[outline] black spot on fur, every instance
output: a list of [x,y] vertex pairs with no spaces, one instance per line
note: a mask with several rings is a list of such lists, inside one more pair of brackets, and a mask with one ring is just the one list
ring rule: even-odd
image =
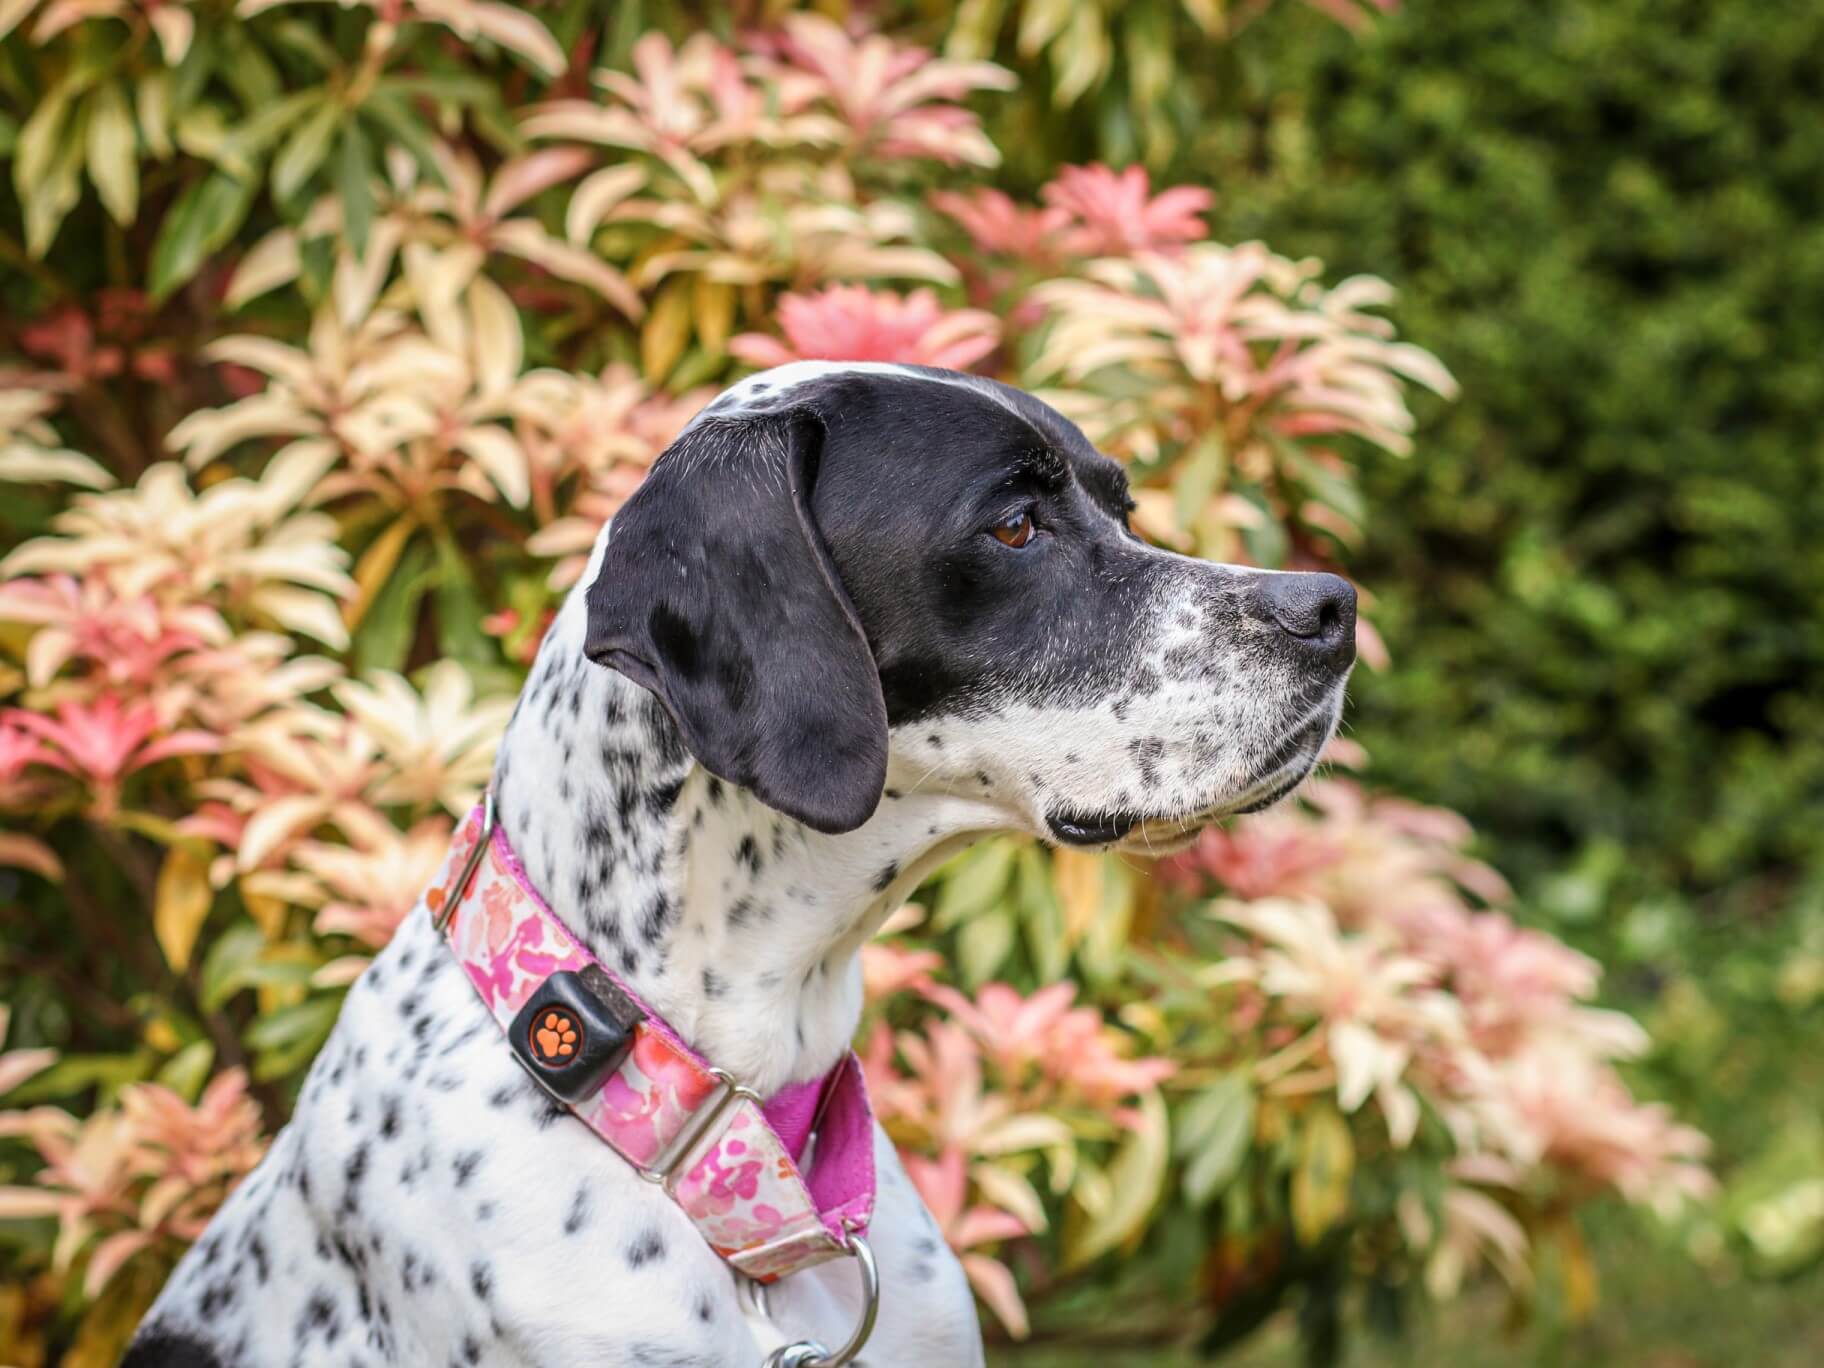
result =
[[133,1341],[121,1363],[121,1368],[229,1368],[229,1364],[223,1360],[212,1346],[192,1333],[167,1327],[154,1325],[142,1328]]
[[590,1218],[591,1190],[587,1182],[579,1184],[563,1222],[563,1231],[566,1236],[574,1236],[586,1226]]
[[897,877],[900,871],[897,861],[889,861],[879,872],[874,879],[873,886],[875,892],[884,892]]
[[647,1264],[660,1261],[665,1257],[666,1249],[662,1236],[657,1230],[649,1228],[640,1234],[628,1248],[626,1252],[626,1259],[630,1269],[638,1270]]

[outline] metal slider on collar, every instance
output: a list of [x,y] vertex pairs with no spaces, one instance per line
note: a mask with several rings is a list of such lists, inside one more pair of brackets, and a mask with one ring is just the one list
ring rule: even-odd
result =
[[709,1071],[718,1084],[716,1092],[699,1107],[648,1166],[636,1166],[636,1170],[642,1178],[669,1191],[688,1160],[713,1133],[716,1125],[732,1107],[745,1100],[760,1106],[762,1099],[753,1090],[738,1082],[726,1071],[712,1066]]

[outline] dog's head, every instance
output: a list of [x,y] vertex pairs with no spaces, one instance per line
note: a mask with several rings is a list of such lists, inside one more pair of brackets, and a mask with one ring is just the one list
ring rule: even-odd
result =
[[1354,651],[1355,593],[1336,576],[1263,572],[1191,559],[1144,544],[1130,529],[1126,476],[1060,414],[1025,393],[978,377],[905,366],[800,363],[750,377],[711,404],[669,448],[616,519],[588,594],[588,656],[625,673],[662,699],[692,753],[708,770],[822,832],[850,831],[873,815],[889,780],[963,795],[1004,812],[1005,822],[1072,844],[1162,847],[1217,816],[1274,802],[1308,773],[1337,720]]

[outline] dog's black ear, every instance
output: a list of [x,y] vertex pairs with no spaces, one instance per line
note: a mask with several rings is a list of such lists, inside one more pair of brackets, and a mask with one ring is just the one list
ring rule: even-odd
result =
[[822,421],[807,409],[736,418],[699,420],[659,458],[644,483],[615,516],[599,574],[587,592],[587,656],[627,675],[661,699],[697,761],[720,778],[752,790],[767,804],[824,833],[850,831],[867,820],[879,803],[885,779],[888,742],[886,712],[875,660],[811,512],[810,497],[825,440]]

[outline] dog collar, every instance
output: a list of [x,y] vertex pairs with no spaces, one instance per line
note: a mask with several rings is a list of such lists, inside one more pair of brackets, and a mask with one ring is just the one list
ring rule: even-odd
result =
[[[763,1285],[843,1254],[859,1258],[867,1292],[875,1281],[865,1238],[876,1195],[872,1116],[859,1061],[851,1050],[825,1078],[794,1086],[766,1101],[700,1056],[621,979],[592,956],[536,892],[495,818],[491,793],[463,821],[426,900],[431,916],[518,1059],[539,1086],[681,1207],[718,1255],[744,1276]],[[808,1173],[799,1165],[810,1146]]]

